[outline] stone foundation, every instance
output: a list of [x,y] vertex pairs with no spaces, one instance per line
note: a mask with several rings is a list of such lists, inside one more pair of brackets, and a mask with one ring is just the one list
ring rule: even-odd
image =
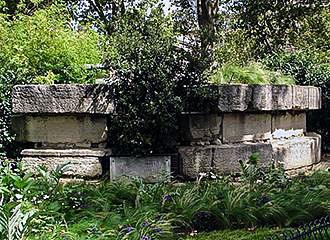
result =
[[103,174],[102,167],[102,160],[112,153],[110,150],[100,149],[96,150],[86,149],[67,149],[63,150],[55,149],[26,149],[21,152],[23,158],[22,159],[23,169],[34,174],[38,172],[38,167],[43,166],[50,170],[54,170],[59,167],[64,166],[63,170],[65,176],[70,177],[95,178],[99,177]]
[[[254,153],[259,153],[260,159],[259,165],[266,168],[272,165],[283,166],[286,170],[301,169],[321,161],[320,144],[321,140],[320,136],[312,133],[306,133],[306,111],[321,109],[321,92],[320,88],[306,86],[258,85],[221,85],[212,87],[218,92],[218,98],[209,106],[215,106],[208,112],[183,113],[180,120],[181,141],[177,144],[178,148],[179,163],[171,164],[179,167],[177,172],[189,178],[196,178],[199,173],[211,171],[218,174],[234,173],[240,171],[239,161],[245,161]],[[15,115],[13,119],[13,128],[17,135],[17,141],[29,143],[36,149],[25,149],[22,153],[23,168],[35,173],[37,166],[44,165],[51,170],[62,164],[69,163],[65,173],[68,177],[97,178],[109,170],[111,180],[124,175],[137,175],[148,178],[161,173],[163,168],[168,173],[171,166],[170,157],[153,157],[141,158],[113,156],[110,151],[105,148],[109,139],[107,118],[116,112],[116,107],[112,99],[112,92],[108,85],[25,85],[15,87],[13,94],[13,110]]]

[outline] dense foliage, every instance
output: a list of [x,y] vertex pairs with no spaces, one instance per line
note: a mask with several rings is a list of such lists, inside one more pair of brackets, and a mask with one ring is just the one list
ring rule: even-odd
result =
[[117,153],[128,154],[126,153],[141,154],[160,153],[174,151],[170,148],[175,145],[175,140],[177,136],[177,119],[183,108],[184,86],[188,86],[198,82],[198,78],[193,79],[194,74],[193,70],[188,72],[189,63],[185,63],[185,56],[178,47],[177,35],[174,30],[172,21],[170,16],[165,16],[162,10],[162,5],[157,1],[142,1],[138,7],[127,8],[125,14],[117,24],[113,34],[109,38],[110,45],[107,49],[107,57],[110,61],[113,72],[113,76],[109,83],[114,88],[114,97],[118,111],[116,115],[112,117],[110,127],[111,143]]
[[258,158],[254,155],[248,162],[242,163],[242,177],[238,179],[212,175],[213,181],[207,180],[205,175],[201,175],[197,182],[181,184],[170,182],[168,176],[160,177],[158,182],[154,184],[148,184],[137,178],[112,182],[105,181],[98,184],[74,183],[63,185],[59,183],[59,178],[66,170],[66,166],[62,166],[50,173],[42,168],[37,169],[39,173],[37,178],[33,178],[12,164],[3,162],[0,168],[0,235],[2,239],[113,239],[135,239],[183,239],[189,234],[224,229],[256,229],[280,226],[284,227],[295,226],[326,215],[330,214],[330,193],[329,172],[317,172],[310,176],[287,177],[280,170],[261,171],[256,164]]
[[100,53],[97,45],[98,41],[98,37],[95,32],[84,30],[78,32],[71,30],[68,26],[69,17],[62,5],[53,5],[49,8],[37,11],[32,16],[20,15],[13,20],[9,20],[7,15],[0,16],[0,63],[2,68],[0,74],[6,70],[18,71],[32,79],[32,83],[51,83],[88,82],[91,78],[83,65],[89,63],[99,63],[100,59]]

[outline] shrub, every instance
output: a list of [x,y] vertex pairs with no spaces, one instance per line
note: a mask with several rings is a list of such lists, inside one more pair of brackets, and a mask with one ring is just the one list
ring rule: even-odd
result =
[[93,79],[91,73],[82,66],[88,63],[99,63],[100,59],[100,54],[98,44],[99,37],[95,32],[85,29],[78,31],[71,30],[68,26],[70,20],[67,12],[64,6],[53,4],[51,7],[34,12],[33,16],[25,15],[19,15],[11,21],[4,15],[0,16],[0,63],[4,71],[20,71],[25,76],[31,77],[32,83],[52,83],[87,82]]
[[176,59],[176,39],[171,18],[163,14],[161,6],[150,1],[142,1],[139,8],[134,7],[127,9],[125,15],[118,22],[114,33],[110,38],[107,53],[116,75],[110,82],[114,89],[114,95],[118,111],[117,115],[113,116],[110,126],[111,142],[117,153],[128,154],[142,154],[161,153],[170,151],[177,132],[177,117],[182,109],[181,100],[177,90],[177,77],[181,59]]

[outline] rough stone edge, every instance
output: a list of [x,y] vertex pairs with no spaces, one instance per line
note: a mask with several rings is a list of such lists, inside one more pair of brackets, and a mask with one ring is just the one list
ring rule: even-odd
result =
[[[105,84],[62,84],[42,85],[31,84],[27,85],[15,85],[12,92],[12,108],[14,114],[77,114],[83,113],[94,114],[110,114],[114,113],[115,109],[114,103],[111,100],[111,93],[109,90],[109,85]],[[24,107],[18,105],[23,102],[24,97],[21,96],[20,92],[27,93],[29,89],[31,93],[35,92],[39,96],[42,92],[46,92],[55,99],[63,99],[57,95],[66,90],[71,99],[76,99],[77,103],[73,106],[63,109],[53,106],[48,109],[45,107],[43,99],[38,98],[38,101],[26,101]],[[47,101],[51,100],[48,95]],[[101,91],[104,89],[109,91]],[[42,106],[35,106],[39,104]]]
[[[255,112],[258,111],[274,111],[283,110],[287,111],[292,110],[297,111],[316,110],[321,108],[321,88],[312,86],[288,85],[273,85],[267,84],[263,85],[253,84],[237,84],[233,85],[218,85],[218,95],[219,97],[217,111],[222,112],[227,112],[240,111],[238,112],[249,111]],[[302,106],[297,106],[295,97],[299,94],[297,92],[303,90],[309,93],[313,90],[317,92],[318,99],[313,99],[307,96],[309,102]],[[285,92],[288,98],[286,104],[279,102],[277,102],[283,99],[273,94]],[[239,105],[235,102],[229,101],[235,97],[235,92],[241,93],[241,104]],[[271,94],[271,96],[267,96],[267,94]],[[315,101],[317,102],[310,102]]]
[[63,157],[67,156],[92,157],[102,157],[111,155],[112,152],[111,149],[23,149],[21,153],[22,156],[44,156]]

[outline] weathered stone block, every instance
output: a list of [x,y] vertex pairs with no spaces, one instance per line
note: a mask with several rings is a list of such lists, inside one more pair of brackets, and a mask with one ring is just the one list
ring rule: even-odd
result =
[[14,87],[12,100],[14,113],[40,113],[44,114],[51,113],[90,113],[109,114],[114,112],[114,105],[112,99],[112,92],[109,85],[83,84],[79,84],[75,85],[71,84],[57,85],[19,85]]
[[321,89],[317,87],[308,87],[309,91],[309,109],[321,109]]
[[293,98],[292,95],[292,86],[280,85],[274,85],[272,88],[272,92],[273,110],[287,110],[292,109]]
[[251,101],[252,95],[252,89],[247,85],[245,85],[241,84],[243,85],[220,85],[218,89],[219,89],[218,107],[218,111],[223,112],[243,111],[247,110]]
[[318,134],[313,132],[308,132],[305,137],[309,138],[313,140],[313,147],[312,145],[313,151],[313,161],[316,162],[320,162],[322,159],[321,148],[322,150],[321,141],[321,135]]
[[183,171],[184,176],[186,176],[190,178],[197,178],[199,173],[204,172],[208,172],[212,170],[212,154],[213,156],[212,149],[214,149],[210,146],[203,147],[201,146],[186,146],[184,147],[179,147],[178,150],[181,161],[182,161]]
[[306,113],[304,112],[297,112],[293,113],[285,112],[278,112],[272,116],[272,132],[273,138],[286,138],[294,136],[302,135],[306,130]]
[[285,170],[294,169],[311,165],[320,161],[321,160],[320,151],[320,136],[316,135],[312,137],[298,137],[291,139],[284,140],[284,139],[272,141],[273,151],[273,158],[278,166],[283,166]]
[[292,108],[297,110],[301,109],[301,110],[310,108],[309,107],[309,87],[303,86],[293,86],[293,104]]
[[24,142],[45,143],[52,143],[62,145],[68,144],[69,146],[87,147],[94,143],[100,143],[106,141],[107,137],[107,121],[106,117],[98,115],[94,116],[89,115],[79,116],[47,115],[49,116],[17,116],[13,118],[13,128],[16,133],[16,140]]
[[250,86],[252,89],[252,101],[250,105],[249,110],[259,110],[261,111],[272,110],[273,106],[272,101],[272,85],[252,85]]
[[29,172],[36,174],[38,166],[45,166],[49,171],[56,169],[60,165],[67,164],[64,169],[64,176],[84,177],[99,177],[102,173],[101,158],[109,154],[109,150],[100,150],[78,149],[61,150],[49,149],[27,149],[22,151],[22,161],[23,169]]
[[161,156],[139,157],[120,157],[110,156],[110,179],[113,180],[117,179],[121,177],[134,176],[138,176],[149,182],[154,182],[158,180],[160,176],[165,174],[170,175],[171,171],[171,156]]
[[223,120],[223,143],[249,141],[271,139],[271,114],[249,113],[225,113]]
[[258,153],[260,158],[258,165],[262,167],[267,167],[271,166],[272,162],[272,147],[270,144],[256,143],[248,143],[246,144],[229,144],[216,146],[214,149],[213,164],[214,171],[218,174],[230,173],[237,172],[241,172],[239,161],[246,162],[253,153]]
[[183,115],[180,122],[181,122],[180,126],[182,139],[184,141],[204,141],[202,140],[209,141],[215,139],[221,138],[221,134],[222,116],[217,114],[194,114],[192,115]]

